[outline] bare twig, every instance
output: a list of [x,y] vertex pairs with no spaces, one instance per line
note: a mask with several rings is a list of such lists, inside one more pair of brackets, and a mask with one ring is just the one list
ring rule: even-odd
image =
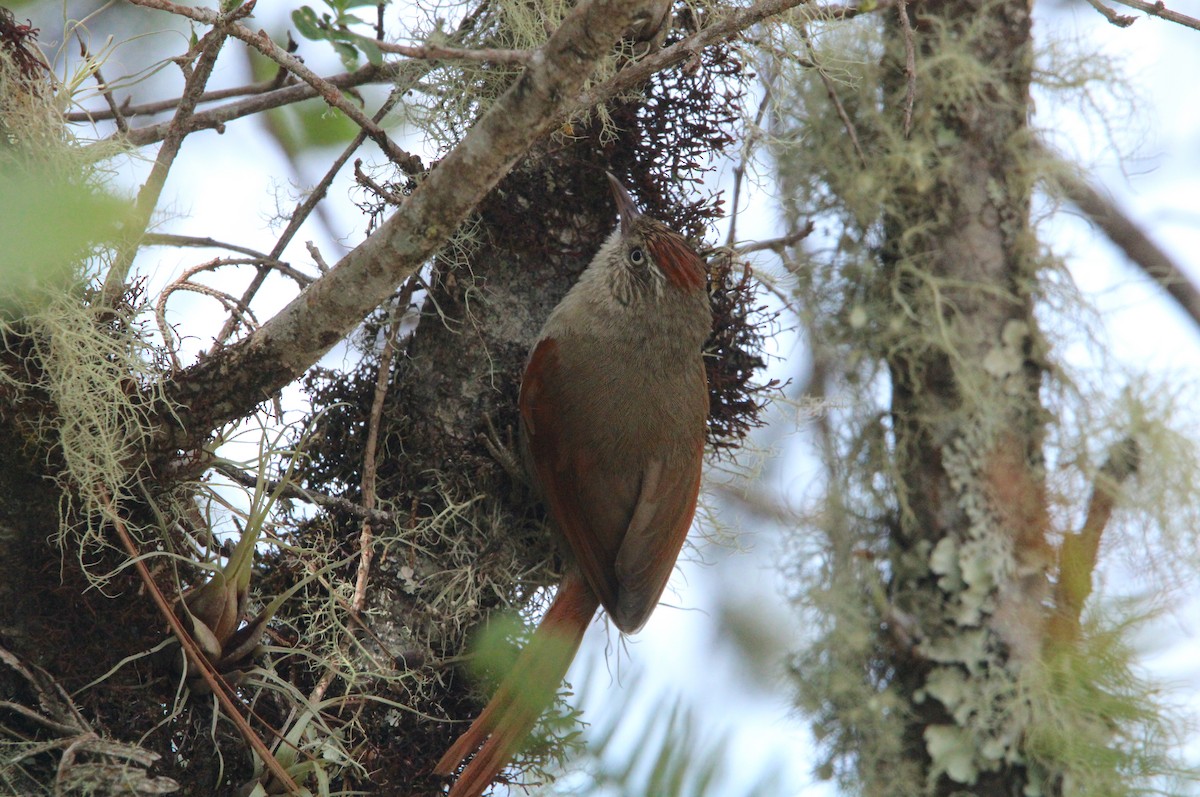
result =
[[[280,88],[278,77],[238,87],[205,91],[198,99],[199,104],[249,95],[262,94]],[[175,98],[134,105],[129,102],[128,97],[126,102],[120,106],[119,113],[127,119],[142,116],[158,114],[176,108],[181,99]],[[107,109],[87,109],[63,113],[63,119],[67,122],[92,122],[113,119],[116,114],[111,107]],[[331,82],[347,76],[341,75],[329,78]],[[286,70],[279,70],[282,75],[287,76]]]
[[224,242],[209,237],[159,233],[146,233],[143,243],[151,246],[156,245],[178,247],[216,248],[225,249],[263,260],[275,260],[270,255],[232,243]]
[[1147,2],[1143,0],[1114,0],[1121,4],[1142,11],[1148,15],[1158,17],[1193,29],[1200,30],[1200,19],[1189,16],[1167,8],[1161,0],[1154,2]]
[[[388,158],[406,171],[414,169],[414,156],[401,150],[380,126],[369,118],[334,86],[311,70],[298,58],[277,45],[265,31],[252,32],[243,25],[225,22],[222,15],[210,9],[179,5],[168,0],[130,0],[132,4],[164,11],[210,25],[219,26],[228,35],[241,40],[294,74],[314,89],[328,105],[341,111],[361,128],[377,143]],[[239,12],[254,5],[254,0],[239,8]]]
[[[214,28],[199,43],[199,55],[185,83],[185,89],[146,182],[138,193],[136,204],[138,218],[134,226],[124,238],[113,263],[105,277],[102,293],[102,302],[109,307],[114,306],[125,290],[125,282],[141,242],[141,236],[149,225],[171,167],[185,137],[190,131],[187,124],[206,85],[226,36],[224,32],[225,20],[218,15]],[[250,2],[234,13],[239,13],[254,3]]]
[[[278,491],[283,496],[369,520],[386,525],[395,525],[398,521],[392,513],[377,509],[368,509],[347,499],[307,489],[293,483],[281,484],[269,479],[264,482],[268,490],[273,493]],[[213,464],[213,468],[242,486],[254,488],[259,484],[256,476],[229,463],[221,461]]]
[[[1196,324],[1200,327],[1200,291],[1186,275],[1185,271],[1110,199],[1075,173],[1070,165],[1064,162],[1053,173],[1052,182],[1062,195],[1078,207],[1132,262],[1166,291]],[[1058,157],[1046,150],[1051,157]]]
[[[349,159],[365,141],[366,131],[360,128],[356,136],[333,163],[316,186],[290,216],[288,224],[272,251],[274,257],[281,257],[284,250],[304,222],[324,197],[333,180]],[[374,123],[380,123],[402,98],[408,86],[416,82],[433,64],[423,64],[414,75],[411,69],[392,71],[391,78],[395,84],[390,94],[373,117]],[[265,280],[266,272],[260,270],[242,296],[242,302],[249,304]],[[232,316],[223,326],[216,339],[220,344],[225,342],[236,332],[237,319]],[[411,168],[401,170],[413,177],[425,170],[418,158],[408,164]],[[462,35],[473,25],[474,15],[468,15],[460,24],[455,35]],[[326,273],[329,269],[314,255],[321,272]]]
[[736,239],[736,228],[739,212],[740,197],[748,161],[752,159],[755,147],[762,134],[762,121],[771,102],[776,71],[772,69],[772,73],[763,81],[764,91],[753,122],[742,146],[739,160],[734,168],[734,183],[729,214],[729,228],[725,245],[732,247]]
[[[244,100],[226,104],[210,110],[197,113],[189,120],[188,129],[192,132],[208,129],[222,130],[227,122],[276,108],[308,100],[320,96],[314,88],[304,83],[298,83],[258,93],[244,91],[240,89],[230,90],[234,96],[240,93],[250,93],[255,95]],[[415,62],[405,62],[391,68],[374,66],[369,64],[353,72],[339,74],[326,79],[327,83],[338,88],[351,88],[370,83],[387,81],[394,78],[401,68]],[[122,140],[132,146],[143,146],[162,140],[169,128],[170,123],[164,122],[130,130]],[[102,146],[107,142],[103,141],[94,146],[96,152],[106,155],[112,149]],[[168,108],[177,106],[179,100],[165,101]],[[104,118],[102,113],[94,118]]]
[[816,53],[806,28],[800,26],[799,31],[805,42],[811,60],[818,75],[825,87],[827,94],[834,106],[840,120],[863,167],[867,166],[867,160],[864,152],[860,144],[856,129],[838,95],[834,82],[821,65],[816,57]]
[[403,197],[399,195],[379,184],[362,170],[362,159],[356,159],[354,166],[354,176],[357,183],[372,192],[381,197],[388,203],[394,206],[399,206],[403,202]]
[[146,566],[137,547],[107,495],[102,495],[102,500],[121,542],[158,609],[179,642],[188,660],[195,666],[232,723],[276,779],[294,793],[300,788],[241,714],[230,695],[230,688],[216,671],[177,617]]
[[[110,87],[101,72],[101,67],[97,64],[94,68],[93,75],[97,83],[98,88],[108,107],[119,133],[124,134],[129,130],[128,123],[117,104]],[[81,55],[85,60],[89,58],[89,52],[81,33],[77,31],[76,35],[79,43]]]
[[811,235],[815,228],[814,223],[809,219],[804,227],[781,237],[752,242],[734,247],[733,251],[738,255],[744,255],[756,252],[769,250],[777,253],[781,253]]
[[475,49],[449,47],[426,43],[419,45],[408,45],[379,41],[377,45],[381,51],[417,59],[440,60],[476,61],[497,64],[525,66],[532,57],[535,51],[525,50],[514,50],[483,48]]
[[897,9],[904,40],[906,88],[903,110],[903,132],[906,139],[910,137],[916,88],[916,71],[914,33],[908,11],[907,0],[897,0]]
[[1099,0],[1086,0],[1089,4],[1112,24],[1123,28],[1128,27],[1136,21],[1136,17],[1117,14],[1114,10],[1105,5]]
[[[288,223],[273,247],[269,257],[279,258],[309,216],[325,196],[331,184],[345,164],[366,140],[367,132],[361,128],[350,143],[334,161],[321,179],[288,217]],[[268,276],[268,269],[260,268],[241,297],[242,304],[248,306]],[[388,114],[403,95],[401,87],[397,85],[376,113],[373,120],[378,123]],[[236,316],[230,316],[222,327],[216,338],[217,343],[224,343],[237,331],[239,320]],[[418,158],[413,166],[424,169]]]
[[[196,275],[226,266],[249,265],[258,265],[258,273],[264,276],[273,270],[293,280],[302,290],[313,282],[314,278],[293,268],[289,264],[266,255],[257,254],[250,258],[217,258],[190,268],[163,289],[155,303],[155,312],[158,325],[165,341],[170,344],[173,336],[166,319],[166,305],[173,292],[182,291],[198,293],[217,299],[230,313],[237,323],[244,323],[247,319],[254,323],[254,315],[246,298],[239,299],[226,292],[213,287],[192,281]],[[181,367],[172,348],[168,345],[174,366]],[[191,239],[188,245],[207,245],[194,242],[207,239]],[[168,239],[175,236],[161,236]]]
[[[375,509],[378,441],[384,404],[391,381],[391,371],[399,330],[417,284],[415,279],[409,278],[392,307],[392,317],[385,333],[385,339],[379,362],[374,393],[368,421],[367,436],[364,449],[361,488],[364,509],[370,511]],[[361,613],[366,604],[366,597],[370,568],[374,557],[372,521],[368,518],[362,523],[359,541],[359,559],[351,607],[355,614]]]
[[321,274],[328,273],[330,268],[324,257],[314,242],[310,240],[306,242],[306,249],[309,253]]

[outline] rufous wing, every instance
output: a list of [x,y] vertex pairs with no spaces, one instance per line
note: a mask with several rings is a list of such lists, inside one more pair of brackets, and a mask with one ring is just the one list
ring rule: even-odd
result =
[[557,343],[550,337],[537,343],[525,372],[519,400],[525,443],[552,519],[568,543],[582,573],[618,627],[627,633],[638,630],[653,610],[670,575],[693,516],[700,481],[703,427],[693,431],[694,443],[675,446],[669,456],[651,460],[639,468],[599,462],[584,430],[576,426],[592,419],[574,417],[563,408],[571,406],[559,364]]
[[652,461],[644,474],[639,499],[616,559],[615,572],[619,586],[618,606],[609,613],[624,633],[633,633],[643,626],[656,606],[669,579],[693,519],[701,481],[703,438],[698,437],[693,458],[674,462],[667,468],[661,460]]

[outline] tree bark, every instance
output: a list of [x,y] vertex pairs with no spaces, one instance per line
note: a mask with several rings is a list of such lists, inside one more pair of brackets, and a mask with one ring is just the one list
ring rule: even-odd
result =
[[[1037,245],[1029,223],[1032,176],[1028,167],[1031,49],[1029,6],[1023,2],[946,2],[932,0],[908,6],[910,26],[888,22],[883,92],[898,130],[907,94],[915,87],[912,138],[934,148],[927,165],[891,185],[883,246],[884,291],[901,326],[879,343],[891,377],[891,432],[894,437],[893,477],[898,513],[891,539],[889,592],[899,613],[912,619],[917,641],[911,648],[892,646],[895,678],[908,703],[904,757],[922,763],[923,778],[935,794],[1016,795],[1031,781],[1020,748],[1021,706],[985,703],[1012,699],[1014,681],[1039,656],[1049,565],[1042,445],[1045,416],[1039,397],[1044,365],[1033,307]],[[959,58],[974,60],[971,68],[988,77],[956,94],[953,73]],[[906,35],[914,48],[916,75],[906,75]],[[946,685],[969,680],[971,687],[961,691]]]

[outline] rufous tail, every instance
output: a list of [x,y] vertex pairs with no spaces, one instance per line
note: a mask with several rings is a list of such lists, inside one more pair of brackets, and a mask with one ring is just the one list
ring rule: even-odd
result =
[[449,793],[449,797],[479,797],[517,751],[543,711],[550,705],[577,651],[584,634],[599,606],[599,600],[579,572],[569,571],[560,585],[556,596],[528,644],[518,657],[517,662],[480,715],[444,754],[434,769],[434,774],[451,775],[472,752],[478,750],[459,776]]

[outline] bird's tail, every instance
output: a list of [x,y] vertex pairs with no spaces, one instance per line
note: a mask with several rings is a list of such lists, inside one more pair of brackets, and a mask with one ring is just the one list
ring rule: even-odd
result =
[[599,606],[599,601],[580,573],[571,570],[564,578],[553,601],[529,643],[519,656],[515,665],[480,715],[444,754],[434,769],[434,774],[451,775],[472,752],[478,750],[462,772],[449,793],[449,797],[479,797],[517,751],[543,711],[549,706],[576,653],[585,632]]

